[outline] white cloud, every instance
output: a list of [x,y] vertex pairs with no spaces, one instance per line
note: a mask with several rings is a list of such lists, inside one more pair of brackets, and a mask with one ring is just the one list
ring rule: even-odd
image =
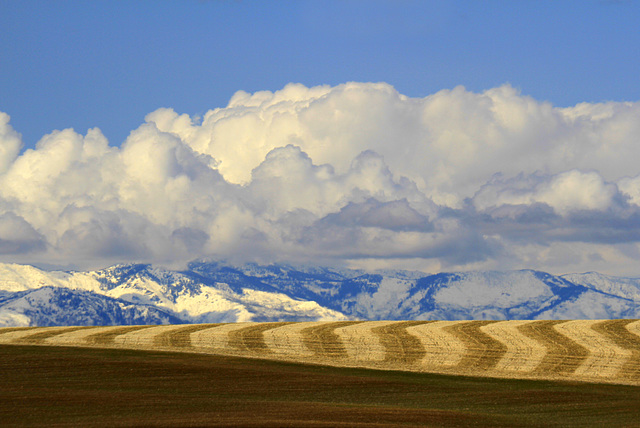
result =
[[9,124],[10,117],[6,113],[0,112],[0,174],[5,172],[18,155],[22,145],[21,137]]
[[527,176],[521,175],[507,180],[498,175],[482,187],[473,198],[474,207],[481,210],[502,205],[529,205],[541,203],[552,207],[557,214],[565,215],[572,211],[581,210],[589,210],[604,211],[615,205],[618,189],[615,184],[605,182],[603,178],[596,172],[584,172],[577,170],[572,170],[553,175],[532,174]]
[[621,192],[629,198],[630,202],[636,205],[640,206],[640,175],[633,177],[625,177],[619,180],[618,185]]
[[27,253],[44,249],[46,244],[44,238],[37,233],[30,224],[20,217],[10,212],[8,212],[0,215],[0,254],[6,254],[10,255]]
[[473,193],[496,172],[513,175],[538,171],[557,173],[572,169],[598,170],[607,181],[638,173],[634,160],[640,150],[636,142],[640,129],[640,106],[636,103],[581,104],[573,108],[560,109],[520,94],[508,84],[479,94],[466,91],[463,87],[442,91],[424,98],[407,98],[385,83],[369,84],[352,82],[334,87],[323,86],[311,88],[292,84],[277,92],[236,93],[228,107],[209,111],[198,126],[187,116],[163,109],[147,116],[162,130],[173,132],[197,152],[209,154],[219,162],[219,171],[231,183],[248,183],[252,172],[272,149],[292,144],[299,146],[317,164],[331,164],[338,174],[345,172],[359,153],[369,149],[380,154],[393,172],[408,177],[438,202],[454,206]]
[[203,257],[266,261],[275,260],[308,261],[382,267],[405,266],[428,269],[531,268],[563,270],[554,260],[573,268],[610,263],[613,273],[633,259],[640,237],[640,145],[640,103],[581,104],[570,108],[557,108],[521,94],[509,84],[476,94],[459,87],[422,98],[408,98],[386,83],[348,83],[334,87],[291,84],[277,92],[235,93],[227,107],[211,110],[198,119],[166,109],[154,110],[120,147],[112,147],[97,128],[83,136],[69,129],[45,135],[34,148],[20,154],[21,140],[5,113],[0,113],[0,250],[2,260],[96,267],[126,259],[170,263]]

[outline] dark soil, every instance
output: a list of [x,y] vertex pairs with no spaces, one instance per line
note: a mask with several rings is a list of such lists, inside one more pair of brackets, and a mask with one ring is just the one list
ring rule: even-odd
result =
[[640,425],[640,387],[579,383],[479,378],[315,366],[259,360],[191,354],[57,347],[0,345],[0,426],[75,426],[96,427],[129,426],[232,426],[306,427],[461,426],[611,426],[622,427]]

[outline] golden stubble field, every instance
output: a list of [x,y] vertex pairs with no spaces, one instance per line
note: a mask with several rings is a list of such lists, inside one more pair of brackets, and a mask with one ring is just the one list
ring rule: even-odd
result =
[[603,321],[410,321],[271,323],[143,326],[16,328],[0,329],[0,423],[4,426],[112,427],[119,426],[322,427],[471,426],[532,427],[637,426],[640,419],[640,323],[636,320],[607,320]]
[[113,348],[139,350],[171,351],[254,358],[355,368],[368,368],[500,378],[561,380],[640,385],[640,320],[503,321],[371,321],[247,323],[145,326],[8,328],[0,329],[0,344]]

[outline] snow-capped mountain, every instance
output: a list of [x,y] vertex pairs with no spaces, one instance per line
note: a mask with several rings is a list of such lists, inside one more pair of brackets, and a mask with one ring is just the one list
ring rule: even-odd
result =
[[371,274],[356,271],[302,270],[284,266],[263,267],[252,265],[237,268],[244,273],[257,276],[270,285],[284,291],[290,291],[354,318],[369,319],[572,319],[629,318],[637,317],[636,302],[640,302],[640,293],[629,291],[634,279],[607,277],[610,283],[619,285],[607,288],[594,286],[588,282],[584,283],[537,271],[443,273],[434,275],[427,275],[404,271],[388,271]]
[[223,263],[199,261],[191,263],[186,270],[174,271],[143,264],[126,264],[89,272],[50,272],[24,265],[0,264],[0,326],[29,325],[93,325],[260,321],[297,321],[359,319],[449,319],[582,319],[635,318],[640,316],[636,302],[640,302],[640,279],[614,277],[593,273],[557,276],[537,271],[443,273],[434,275],[405,271],[370,272],[304,266],[246,264],[238,266]]
[[[249,321],[302,320],[306,321],[347,319],[345,315],[323,307],[312,301],[301,300],[280,292],[274,288],[247,277],[236,278],[231,270],[222,269],[217,273],[228,281],[219,281],[203,276],[194,271],[175,272],[147,265],[135,264],[119,265],[98,271],[86,272],[46,272],[30,266],[0,264],[0,326],[27,325],[88,325],[198,323]],[[143,316],[116,317],[101,308],[110,304],[118,304],[129,311],[149,315]],[[31,294],[43,288],[51,289],[52,298],[30,299]],[[67,290],[69,299],[73,299],[73,305],[65,304],[57,297],[61,290]],[[89,322],[86,315],[78,315],[94,313],[93,321]],[[49,314],[49,321],[45,320],[46,316],[38,314]]]
[[84,325],[88,326],[101,325],[173,324],[185,322],[168,311],[151,306],[132,304],[122,300],[112,298],[87,291],[60,287],[46,286],[37,289],[14,293],[0,297],[0,326],[41,326]]
[[581,274],[571,274],[563,275],[562,277],[572,282],[584,285],[589,288],[605,293],[626,298],[640,302],[640,278],[630,278],[609,276],[595,272],[590,272]]

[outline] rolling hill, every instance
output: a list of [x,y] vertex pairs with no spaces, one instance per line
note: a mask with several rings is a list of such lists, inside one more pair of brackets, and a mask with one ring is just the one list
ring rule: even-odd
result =
[[605,320],[519,321],[359,321],[238,323],[144,326],[0,328],[0,344],[117,348],[138,350],[171,351],[266,359],[344,367],[354,367],[501,378],[567,380],[640,385],[640,320]]

